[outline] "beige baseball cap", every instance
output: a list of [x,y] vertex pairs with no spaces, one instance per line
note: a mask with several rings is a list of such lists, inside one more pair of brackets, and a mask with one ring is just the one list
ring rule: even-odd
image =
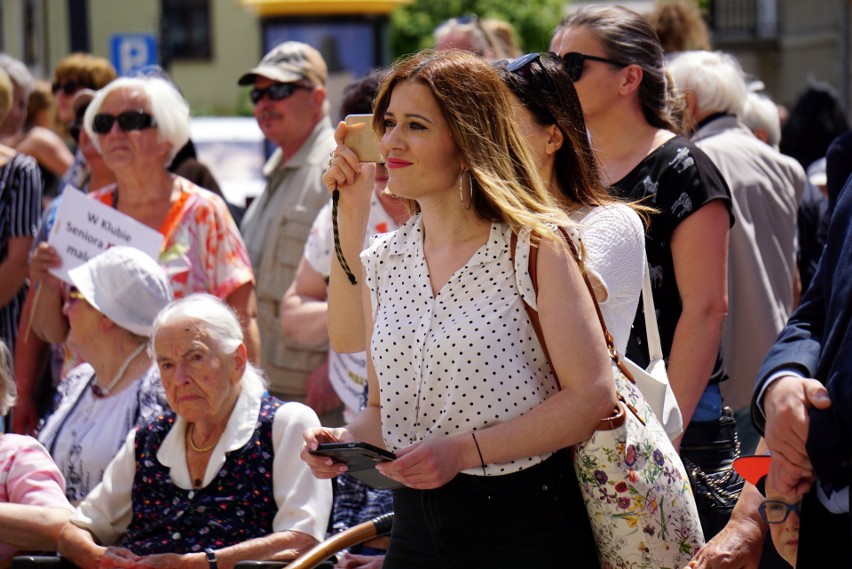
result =
[[289,41],[277,45],[265,55],[258,65],[244,73],[238,80],[238,85],[248,85],[253,83],[258,75],[282,83],[291,83],[307,79],[314,85],[325,85],[328,77],[327,65],[319,52],[311,46],[301,42]]

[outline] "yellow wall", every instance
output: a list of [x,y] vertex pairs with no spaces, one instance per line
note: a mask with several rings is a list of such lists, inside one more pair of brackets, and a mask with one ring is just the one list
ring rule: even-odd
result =
[[211,24],[213,47],[213,60],[207,63],[173,61],[170,70],[175,80],[183,88],[185,97],[193,104],[193,113],[218,114],[233,114],[236,110],[238,98],[243,88],[237,87],[237,80],[244,71],[256,65],[262,56],[261,27],[257,16],[238,7],[236,0],[212,0]]
[[[256,64],[261,56],[260,22],[257,15],[242,8],[236,0],[211,0],[211,24],[213,58],[207,62],[185,61],[172,61],[169,71],[191,105],[194,114],[231,114],[236,112],[241,90],[235,83],[242,72]],[[110,45],[111,36],[118,33],[141,33],[158,35],[160,0],[89,0],[89,31],[91,52],[111,60]],[[53,65],[69,53],[68,9],[65,0],[42,0],[44,7],[46,62],[45,69],[32,68],[36,75],[50,80]],[[2,0],[4,50],[16,57],[22,57],[20,0]]]

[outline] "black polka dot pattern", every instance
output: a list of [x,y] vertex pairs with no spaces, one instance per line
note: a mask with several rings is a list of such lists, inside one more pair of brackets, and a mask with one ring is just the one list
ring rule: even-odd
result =
[[[521,293],[535,307],[533,287],[528,272],[529,245],[520,238],[515,262],[518,272],[513,269],[510,251],[511,229],[503,223],[493,223],[488,241],[454,274],[434,298],[423,252],[423,228],[418,215],[394,233],[381,236],[362,255],[374,319],[371,352],[380,387],[383,437],[388,449],[397,450],[420,440],[473,431],[518,417],[557,391],[556,382],[528,318]],[[508,474],[536,464],[546,457],[537,456],[502,464],[487,464],[487,475]],[[465,473],[482,475],[481,467]]]

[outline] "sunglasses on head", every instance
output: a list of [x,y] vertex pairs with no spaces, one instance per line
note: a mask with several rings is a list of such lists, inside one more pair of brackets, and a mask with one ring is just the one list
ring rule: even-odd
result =
[[70,80],[63,83],[57,82],[52,84],[52,93],[55,95],[61,91],[68,96],[72,95],[84,86],[81,83],[75,80]]
[[92,129],[96,134],[106,134],[111,131],[113,124],[117,122],[120,129],[125,132],[148,129],[157,126],[153,116],[143,111],[126,111],[116,115],[105,113],[99,113],[93,118]]
[[583,74],[585,61],[589,60],[601,62],[621,67],[625,67],[631,64],[623,62],[601,57],[583,54],[576,52],[565,53],[561,58],[567,73],[572,82],[578,82]]
[[536,79],[530,67],[535,63],[537,63],[546,82],[547,88],[553,91],[553,85],[550,74],[543,64],[542,58],[548,56],[548,54],[536,53],[528,53],[509,62],[506,67],[507,71],[516,75],[525,80],[528,84],[532,84]]
[[279,101],[290,97],[298,88],[307,89],[309,88],[296,83],[275,83],[266,88],[253,88],[250,92],[250,98],[253,104],[257,105],[264,97],[268,97],[271,101]]

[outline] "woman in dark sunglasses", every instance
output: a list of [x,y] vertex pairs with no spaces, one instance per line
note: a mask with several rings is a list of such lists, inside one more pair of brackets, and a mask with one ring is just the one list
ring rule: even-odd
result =
[[562,62],[555,55],[531,53],[508,62],[503,61],[496,64],[504,81],[520,103],[517,114],[545,182],[556,198],[582,227],[587,269],[595,287],[602,312],[620,353],[624,353],[639,299],[644,269],[644,230],[641,219],[635,210],[648,214],[642,206],[626,204],[610,195],[600,180],[596,159],[590,144],[580,103]]
[[70,125],[74,120],[73,99],[80,90],[86,89],[97,90],[103,87],[116,78],[116,73],[112,65],[108,60],[88,53],[78,52],[69,55],[60,60],[54,69],[54,78],[52,86],[52,91],[57,102],[57,120],[64,125]]
[[[255,317],[254,278],[245,246],[225,203],[220,197],[167,170],[174,157],[187,142],[189,135],[189,106],[173,86],[162,78],[121,78],[112,82],[97,93],[87,108],[83,122],[85,132],[115,175],[117,183],[88,194],[93,198],[164,234],[160,260],[170,277],[177,298],[198,292],[207,292],[227,301],[240,315],[244,325],[250,358],[258,354],[259,340]],[[32,275],[42,288],[39,302],[33,313],[33,330],[56,344],[65,340],[68,327],[67,320],[58,312],[63,292],[59,282],[46,270],[61,265],[61,257],[46,243],[41,243],[34,253]]]
[[[618,6],[588,6],[567,17],[556,30],[550,49],[564,59],[584,110],[604,182],[614,194],[641,201],[658,210],[653,216],[645,239],[663,354],[668,364],[668,374],[687,428],[680,442],[681,455],[690,471],[692,464],[708,472],[725,471],[724,457],[734,452],[736,434],[722,400],[719,384],[725,377],[720,346],[727,305],[727,258],[729,229],[732,222],[730,193],[718,169],[702,151],[679,134],[678,111],[682,104],[664,68],[663,53],[652,27],[640,14]],[[706,539],[719,532],[731,510],[696,497]],[[634,324],[626,355],[642,366],[648,363],[643,315],[640,311]],[[743,481],[733,474],[723,487],[736,497]],[[716,454],[702,453],[694,448],[714,445]]]

